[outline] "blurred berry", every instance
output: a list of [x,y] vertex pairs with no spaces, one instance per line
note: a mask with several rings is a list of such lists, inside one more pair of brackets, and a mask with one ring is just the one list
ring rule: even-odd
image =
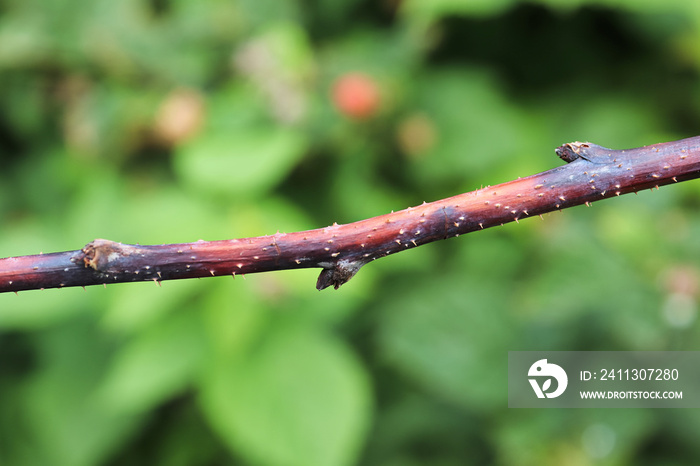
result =
[[158,139],[167,146],[175,146],[185,141],[197,133],[202,125],[205,115],[204,100],[202,95],[196,90],[185,88],[181,88],[173,91],[167,96],[161,104],[156,115],[154,125],[154,131]]
[[358,120],[368,119],[376,114],[380,105],[381,99],[379,88],[375,80],[371,77],[361,73],[348,73],[338,78],[333,85],[332,92],[332,100],[335,106],[341,114],[350,118]]
[[396,133],[397,142],[403,153],[411,157],[420,157],[426,153],[435,146],[437,137],[437,132],[434,124],[429,117],[421,113],[417,113],[407,117],[400,122],[397,128]]

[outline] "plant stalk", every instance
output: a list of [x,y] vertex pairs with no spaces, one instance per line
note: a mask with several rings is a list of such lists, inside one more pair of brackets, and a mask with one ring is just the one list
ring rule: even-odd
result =
[[323,268],[316,285],[319,290],[332,286],[336,289],[349,280],[364,265],[379,258],[436,241],[578,205],[700,177],[700,136],[691,138],[626,150],[612,150],[590,143],[574,142],[560,146],[555,151],[567,164],[541,173],[395,212],[344,225],[335,224],[319,229],[238,239],[162,245],[129,245],[103,239],[93,240],[80,250],[0,259],[0,292],[93,285],[150,280],[155,281],[245,274],[297,268]]

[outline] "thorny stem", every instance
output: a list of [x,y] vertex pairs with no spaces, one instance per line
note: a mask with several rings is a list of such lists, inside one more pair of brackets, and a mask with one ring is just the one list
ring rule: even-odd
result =
[[432,242],[549,212],[628,193],[700,177],[700,136],[687,139],[626,150],[613,150],[589,143],[574,142],[557,147],[556,152],[568,164],[538,174],[354,223],[306,231],[230,240],[145,246],[124,244],[102,239],[93,240],[80,250],[0,259],[0,292],[152,280],[158,283],[163,280],[242,274],[289,269],[318,267],[323,268],[316,285],[319,290],[331,286],[336,289],[346,282],[365,264],[381,257]]

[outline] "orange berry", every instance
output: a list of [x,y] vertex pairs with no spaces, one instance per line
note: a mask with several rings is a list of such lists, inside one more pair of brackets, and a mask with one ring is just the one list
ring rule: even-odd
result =
[[338,78],[333,85],[332,92],[332,101],[340,113],[353,119],[362,120],[367,119],[375,115],[379,107],[381,99],[379,88],[375,80],[371,77],[361,73],[348,73]]

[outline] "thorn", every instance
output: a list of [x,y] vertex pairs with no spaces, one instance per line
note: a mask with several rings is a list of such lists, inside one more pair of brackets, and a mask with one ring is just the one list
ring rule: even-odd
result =
[[159,278],[162,278],[161,272],[159,271],[158,270],[157,274]]
[[481,223],[479,223],[480,228],[483,229],[483,224]]
[[542,215],[543,214],[539,214],[539,216],[543,221],[544,219]]
[[213,276],[215,276],[215,272],[212,270],[210,270],[210,274]]
[[232,272],[232,277],[235,281],[235,272]]
[[590,207],[590,203],[587,201],[586,200],[585,205],[588,207]]
[[107,288],[106,283],[103,283],[104,288],[106,289]]
[[672,180],[675,182],[677,182],[677,180],[675,176],[671,178],[673,179]]
[[604,196],[605,196],[605,195],[607,191],[605,190],[601,192],[601,195]]
[[86,287],[84,286],[82,286],[82,288],[85,292],[86,291]]
[[18,296],[18,291],[14,291],[15,295]]
[[617,191],[615,192],[616,196],[620,196],[621,194],[621,192],[619,191]]
[[534,189],[538,189],[544,186],[543,185],[543,184],[538,184],[534,186]]
[[564,196],[559,196],[559,200],[564,201],[566,200]]
[[538,197],[543,197],[544,195],[544,193],[540,193],[539,192]]
[[516,218],[515,216],[514,221],[517,223],[519,223],[517,216]]

